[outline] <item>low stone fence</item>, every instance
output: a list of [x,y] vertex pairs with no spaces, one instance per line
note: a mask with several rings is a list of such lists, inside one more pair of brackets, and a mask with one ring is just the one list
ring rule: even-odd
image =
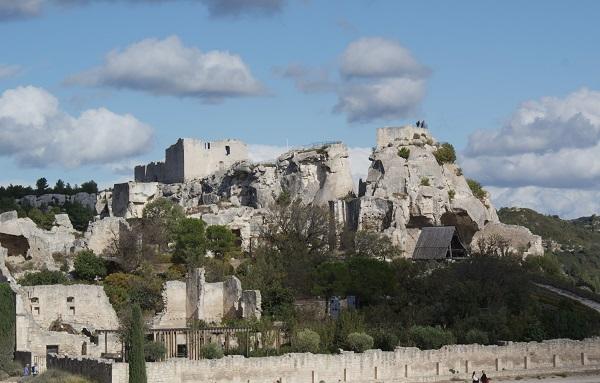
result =
[[58,354],[48,354],[46,358],[46,364],[48,369],[57,369],[69,372],[86,377],[91,380],[98,383],[112,383],[112,370],[113,364],[110,360],[90,358],[81,357],[75,358],[57,355]]
[[[231,356],[216,360],[192,360],[172,359],[165,362],[147,363],[148,383],[183,383],[200,382],[223,383],[318,383],[322,381],[327,383],[350,382],[426,382],[469,379],[472,372],[484,370],[491,379],[499,377],[535,375],[543,373],[596,370],[600,370],[600,337],[581,341],[565,340],[555,340],[538,343],[511,343],[505,346],[457,345],[423,351],[416,348],[399,348],[392,352],[371,350],[361,354],[347,352],[337,355],[291,354],[276,357],[246,358],[242,356]],[[113,383],[128,383],[127,364],[115,363],[112,370]]]

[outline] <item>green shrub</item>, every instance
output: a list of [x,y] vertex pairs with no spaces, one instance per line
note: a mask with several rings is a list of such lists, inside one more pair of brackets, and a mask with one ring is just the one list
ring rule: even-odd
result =
[[312,330],[308,329],[302,329],[296,333],[292,341],[292,348],[297,352],[305,352],[316,353],[319,351],[320,343],[320,338],[319,334]]
[[422,177],[420,182],[421,186],[430,186],[430,181],[428,177]]
[[374,348],[379,349],[383,351],[394,351],[396,347],[397,347],[399,343],[399,339],[397,335],[388,330],[379,330],[372,334],[374,341]]
[[144,354],[146,362],[154,362],[159,361],[163,359],[166,353],[166,348],[164,344],[159,342],[151,341],[147,341],[144,345]]
[[467,179],[467,183],[472,192],[475,197],[481,200],[482,200],[486,197],[487,193],[483,188],[481,184],[478,182],[472,179]]
[[94,215],[94,211],[78,202],[66,202],[63,206],[64,211],[68,214],[70,220],[74,228],[80,231],[86,231],[89,223],[93,219]]
[[18,280],[19,284],[23,286],[51,285],[62,284],[68,284],[70,281],[63,272],[59,271],[52,271],[45,269],[38,272],[30,273],[25,275]]
[[96,255],[90,250],[86,250],[80,252],[76,257],[74,264],[74,270],[76,277],[82,280],[91,281],[95,280],[96,277],[103,278],[107,275],[107,271],[104,260]]
[[429,349],[438,349],[443,346],[456,343],[455,337],[451,331],[443,329],[439,327],[423,326],[414,326],[409,329],[408,335],[410,340],[419,348],[424,350]]
[[349,334],[346,340],[347,347],[352,351],[356,352],[361,353],[369,349],[372,349],[374,344],[374,339],[369,335],[365,333],[354,332],[354,333]]
[[439,165],[446,163],[454,163],[456,160],[456,155],[455,150],[452,144],[448,143],[443,143],[437,150],[433,152],[435,158]]
[[465,338],[465,342],[468,344],[480,344],[484,345],[489,343],[489,337],[487,333],[487,332],[477,329],[471,329],[466,333]]
[[408,159],[410,155],[410,149],[405,147],[403,147],[399,149],[397,153],[399,157],[401,157],[405,159]]
[[218,345],[214,343],[209,343],[202,346],[201,349],[202,356],[206,359],[219,359],[223,357],[224,355],[222,348]]

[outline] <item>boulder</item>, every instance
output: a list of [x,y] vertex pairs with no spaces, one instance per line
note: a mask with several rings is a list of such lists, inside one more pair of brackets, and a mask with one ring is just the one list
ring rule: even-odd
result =
[[471,249],[475,252],[480,251],[480,247],[481,241],[488,241],[495,236],[506,240],[508,245],[508,251],[515,254],[521,254],[525,257],[530,256],[540,256],[544,255],[544,250],[541,236],[532,234],[530,230],[522,226],[510,225],[498,222],[489,223],[481,230],[475,234],[471,243]]

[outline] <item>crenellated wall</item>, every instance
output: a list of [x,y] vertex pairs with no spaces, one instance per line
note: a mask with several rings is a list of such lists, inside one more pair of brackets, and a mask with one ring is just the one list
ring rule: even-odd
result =
[[[422,351],[416,348],[399,348],[392,352],[373,350],[360,354],[345,352],[339,355],[289,354],[276,357],[248,358],[241,356],[230,356],[222,359],[192,361],[175,359],[165,362],[147,363],[148,383],[186,383],[199,382],[228,383],[272,383],[278,381],[282,383],[357,382],[377,381],[384,382],[417,382],[468,379],[473,371],[485,370],[488,376],[493,379],[504,376],[523,376],[554,372],[600,370],[600,339],[594,338],[581,341],[565,340],[555,340],[538,343],[514,343],[504,346],[457,345],[444,347],[438,350]],[[112,366],[112,383],[127,383],[127,364],[117,363]]]

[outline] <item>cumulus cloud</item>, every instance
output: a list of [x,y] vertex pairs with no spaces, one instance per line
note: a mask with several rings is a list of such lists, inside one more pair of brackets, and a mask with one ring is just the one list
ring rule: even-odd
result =
[[69,168],[91,164],[102,164],[138,155],[150,148],[153,136],[153,130],[129,114],[122,115],[116,114],[104,108],[86,110],[78,116],[72,116],[61,110],[57,98],[43,89],[31,86],[7,90],[0,95],[0,155],[13,157],[20,166],[35,167],[43,167],[57,165]]
[[345,113],[349,122],[368,122],[378,120],[390,120],[408,117],[415,112],[425,95],[426,79],[430,72],[428,68],[418,62],[406,48],[396,41],[375,37],[359,39],[349,44],[341,58],[340,73],[342,77],[342,83],[338,92],[338,102],[333,111],[340,113]]
[[42,9],[43,0],[0,0],[0,21],[5,20],[10,20],[27,18],[32,17],[39,15]]
[[488,191],[491,193],[493,202],[496,207],[513,207],[513,206],[530,208],[544,214],[557,215],[565,219],[571,219],[590,215],[599,212],[600,191],[595,190],[544,188],[533,186],[526,186],[528,187],[507,188],[487,187]]
[[339,99],[337,104],[334,108],[334,112],[345,113],[349,122],[367,122],[377,120],[390,120],[404,118],[413,113],[425,95],[425,81],[399,77],[382,79],[370,82],[357,84],[351,83],[344,84],[338,95]]
[[22,69],[18,66],[14,65],[1,65],[0,63],[0,79],[11,77],[12,77],[18,74],[21,70]]
[[505,125],[495,130],[483,130],[472,133],[461,162],[466,174],[479,180],[491,190],[493,198],[506,207],[511,205],[531,207],[543,212],[570,216],[596,213],[600,211],[600,202],[596,190],[600,185],[600,92],[582,88],[562,98],[549,97],[523,102]]
[[390,77],[411,78],[420,79],[429,75],[430,70],[418,62],[412,55],[410,51],[395,41],[390,40],[378,37],[360,38],[349,44],[342,56],[340,70],[343,75],[350,78],[355,77],[375,78]]
[[409,50],[396,41],[377,37],[360,38],[349,44],[341,56],[339,67],[339,78],[332,80],[330,71],[324,68],[312,68],[298,64],[293,64],[284,69],[279,69],[277,73],[294,81],[296,88],[305,93],[324,92],[337,92],[338,100],[332,112],[345,114],[348,122],[368,122],[380,120],[387,121],[409,117],[416,112],[426,93],[426,81],[431,71],[415,59]]
[[223,98],[261,95],[264,91],[262,85],[254,78],[249,69],[239,56],[225,51],[213,51],[203,52],[196,48],[184,46],[177,36],[172,36],[162,40],[158,39],[146,39],[131,45],[122,50],[113,50],[107,54],[103,65],[67,78],[66,83],[93,86],[103,86],[136,90],[158,95],[168,95],[197,98],[207,102],[220,102]]

